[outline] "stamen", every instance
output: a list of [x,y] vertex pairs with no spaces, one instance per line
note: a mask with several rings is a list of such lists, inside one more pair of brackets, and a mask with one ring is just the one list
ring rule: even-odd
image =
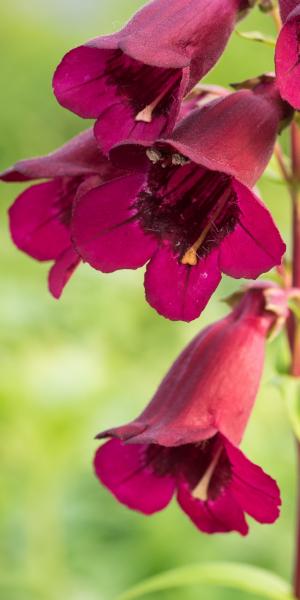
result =
[[190,162],[190,159],[189,159],[182,155],[178,153],[176,153],[171,156],[172,165],[177,166],[182,166]]
[[156,149],[152,148],[148,148],[146,151],[146,154],[149,160],[154,164],[158,163],[162,158],[162,154]]
[[202,501],[208,501],[209,497],[208,493],[210,482],[222,452],[222,447],[220,447],[217,452],[202,478],[198,484],[194,489],[192,493],[193,497]]
[[151,123],[153,115],[152,113],[164,97],[171,91],[174,86],[174,77],[170,77],[169,82],[165,86],[162,91],[151,103],[147,105],[136,115],[135,120],[144,122]]
[[230,194],[226,193],[225,196],[221,197],[209,222],[204,229],[199,237],[196,241],[185,253],[180,262],[184,265],[197,266],[197,252],[205,240],[209,232],[214,225],[214,220],[217,219],[224,207]]
[[165,95],[168,90],[163,90],[159,96],[150,104],[148,105],[143,109],[135,116],[135,120],[137,121],[141,121],[147,123],[151,123],[153,115],[152,114],[155,109],[159,103]]
[[196,241],[185,253],[180,262],[184,265],[196,266],[197,264],[197,252],[200,247],[204,241],[212,226],[212,222],[209,222],[199,237]]

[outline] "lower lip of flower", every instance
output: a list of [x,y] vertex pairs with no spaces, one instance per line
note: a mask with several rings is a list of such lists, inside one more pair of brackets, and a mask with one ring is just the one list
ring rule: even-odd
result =
[[145,232],[154,234],[161,240],[166,240],[170,242],[179,261],[184,265],[195,266],[200,258],[204,257],[226,237],[229,233],[233,231],[238,220],[239,212],[236,193],[233,188],[231,177],[223,173],[208,170],[189,161],[184,157],[178,154],[163,154],[160,150],[152,149],[147,151],[147,155],[153,164],[150,171],[147,187],[140,194],[136,206],[140,223]]

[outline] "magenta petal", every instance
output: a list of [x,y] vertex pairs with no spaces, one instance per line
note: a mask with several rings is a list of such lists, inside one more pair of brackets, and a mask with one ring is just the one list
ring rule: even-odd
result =
[[69,232],[67,226],[63,223],[62,215],[66,207],[61,206],[62,186],[61,181],[57,180],[40,184],[31,187],[23,192],[16,200],[9,210],[10,226],[12,238],[17,247],[34,258],[41,261],[56,259],[60,254],[70,243]]
[[182,68],[191,64],[191,68],[193,79],[192,87],[212,68],[222,53],[234,28],[239,6],[237,0],[209,0],[198,0],[197,6],[193,0],[155,0],[146,4],[141,10],[137,12],[121,32],[117,34],[120,48],[129,55],[148,64],[155,64],[162,67]]
[[103,485],[108,488],[118,501],[133,509],[149,515],[164,509],[172,499],[175,489],[175,483],[173,478],[168,476],[157,477],[149,467],[145,465],[145,453],[148,447],[144,445],[127,445],[113,438],[98,449],[95,456],[94,465],[96,475]]
[[62,293],[65,286],[69,280],[76,268],[80,262],[80,258],[73,248],[69,247],[57,258],[55,263],[52,267],[49,273],[48,284],[49,282],[49,289],[52,295],[57,299],[59,299]]
[[226,440],[224,440],[224,444],[228,458],[231,464],[232,474],[232,482],[229,489],[242,509],[260,523],[273,523],[279,516],[279,508],[281,504],[280,491],[275,480],[265,473],[261,468],[250,461],[239,449],[235,447]]
[[203,107],[193,111],[185,118],[178,123],[167,142],[179,152],[196,163],[214,171],[219,171],[233,176],[243,183],[252,187],[262,174],[271,158],[280,122],[290,114],[280,97],[274,80],[259,86],[253,91],[244,89],[211,102]]
[[88,129],[73,138],[61,147],[47,155],[19,161],[12,167],[0,174],[0,179],[8,182],[17,181],[24,181],[32,179],[43,179],[63,177],[72,177],[97,174],[102,177],[109,177],[113,169],[109,162],[100,151],[93,134],[93,129]]
[[106,183],[94,189],[80,198],[75,208],[73,216],[73,238],[77,249],[81,257],[96,269],[106,272],[110,272],[120,269],[134,269],[144,265],[156,249],[157,241],[153,236],[145,234],[136,217],[137,211],[134,206],[139,192],[144,182],[144,174],[126,176]]
[[53,86],[55,94],[60,104],[65,107],[84,118],[97,118],[103,109],[109,102],[113,101],[113,91],[112,86],[107,85],[106,79],[104,75],[107,61],[113,54],[115,50],[110,50],[83,45],[70,51],[65,56],[60,64],[57,68],[53,80]]
[[300,24],[300,8],[298,2],[298,7],[289,15],[287,20],[282,28],[277,41],[275,55],[275,59],[277,83],[281,96],[295,108],[300,110],[300,77],[299,46]]
[[195,267],[181,265],[169,246],[162,246],[156,253],[148,265],[145,276],[145,287],[147,300],[152,307],[156,309],[158,313],[172,320],[178,320],[191,321],[199,316],[222,278],[218,264],[218,251],[213,251],[205,258],[201,259]]
[[239,206],[241,213],[239,219],[239,223],[232,234],[228,235],[223,241],[220,247],[220,269],[226,274],[238,278],[242,277],[249,278],[255,278],[279,264],[286,248],[277,228],[269,212],[259,199],[255,196],[253,192],[242,184],[235,180],[232,185],[237,193]]
[[147,141],[151,142],[161,136],[171,131],[175,120],[172,116],[176,117],[177,109],[177,104],[179,110],[179,102],[174,102],[174,107],[171,115],[160,114],[154,118],[151,123],[147,123],[140,121],[136,121],[134,113],[131,107],[127,104],[120,102],[109,107],[102,113],[97,122],[94,129],[96,137],[103,152],[108,153],[110,149],[121,141],[130,139]]
[[209,534],[236,531],[243,535],[248,534],[248,526],[241,508],[229,491],[228,489],[214,501],[210,500],[205,502],[193,497],[191,492],[188,486],[184,481],[179,484],[177,499],[182,509],[188,516],[199,530]]

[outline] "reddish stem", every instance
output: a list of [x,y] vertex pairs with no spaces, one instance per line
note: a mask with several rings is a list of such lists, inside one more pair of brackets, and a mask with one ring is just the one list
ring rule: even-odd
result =
[[293,177],[296,183],[300,184],[300,132],[299,127],[295,121],[293,121],[291,127],[291,139],[292,161]]
[[[294,122],[291,127],[291,150],[293,179],[289,186],[293,205],[293,287],[300,287],[300,131],[297,124]],[[298,508],[297,521],[296,548],[296,552],[294,578],[294,594],[296,598],[300,598],[300,444],[297,439],[298,480],[298,500],[297,504]],[[290,340],[292,355],[291,374],[296,377],[300,377],[300,325],[296,317],[293,314],[290,328],[291,334]]]

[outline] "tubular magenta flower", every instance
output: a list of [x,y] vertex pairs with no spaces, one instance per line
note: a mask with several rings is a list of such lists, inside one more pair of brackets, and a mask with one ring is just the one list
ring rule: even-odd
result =
[[299,46],[300,32],[300,5],[298,0],[281,0],[280,5],[283,22],[283,26],[278,38],[276,46],[275,57],[277,83],[282,97],[287,101],[295,108],[299,110],[300,106],[300,50]]
[[[268,79],[254,90],[243,90],[216,100],[191,113],[178,124],[170,138],[156,143],[154,147],[137,144],[121,144],[112,150],[111,155],[116,164],[128,169],[136,169],[133,173],[94,189],[80,198],[74,211],[72,227],[74,241],[80,256],[95,268],[106,273],[125,268],[135,269],[148,262],[145,279],[146,297],[150,304],[164,317],[189,321],[198,317],[221,280],[221,272],[237,278],[243,277],[254,278],[280,263],[285,247],[269,212],[248,187],[254,184],[263,171],[271,155],[279,126],[286,115],[286,105],[281,100],[272,80]],[[109,210],[113,202],[114,211]]]
[[171,132],[179,112],[181,100],[215,64],[223,51],[238,19],[251,3],[249,0],[182,0],[153,0],[134,15],[127,25],[120,31],[111,35],[96,38],[66,54],[56,71],[53,82],[55,95],[62,105],[84,118],[97,118],[95,133],[105,152],[118,142],[129,138],[152,141]]
[[[164,379],[150,403],[139,417],[127,425],[106,431],[98,436],[112,438],[97,450],[94,463],[96,475],[118,500],[132,509],[148,514],[161,510],[167,506],[175,493],[182,509],[200,530],[210,533],[236,530],[243,535],[247,535],[248,527],[244,513],[263,523],[272,523],[279,516],[280,494],[276,483],[257,466],[250,462],[237,447],[241,440],[257,393],[263,367],[266,338],[278,318],[287,316],[283,291],[258,288],[248,291],[230,315],[203,330],[180,355]],[[267,308],[275,307],[277,315]],[[272,303],[273,292],[276,299]]]
[[81,194],[113,176],[120,175],[121,171],[113,167],[99,150],[95,141],[92,130],[87,130],[74,138],[61,148],[46,156],[21,161],[0,175],[1,179],[8,182],[25,181],[36,179],[49,179],[50,181],[34,185],[27,189],[16,199],[9,212],[12,239],[18,248],[39,261],[55,261],[49,275],[49,288],[54,297],[58,298],[61,294],[65,285],[80,261],[80,257],[72,246],[70,235],[70,226],[74,202]]

